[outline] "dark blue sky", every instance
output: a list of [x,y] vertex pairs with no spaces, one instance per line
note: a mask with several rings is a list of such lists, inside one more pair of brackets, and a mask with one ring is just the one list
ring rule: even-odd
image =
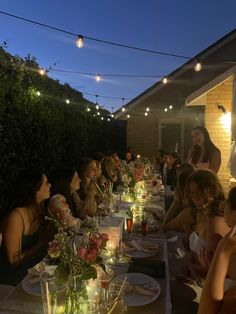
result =
[[[232,0],[161,0],[63,0],[0,0],[0,10],[4,11],[76,33],[119,43],[184,55],[192,57],[235,28],[236,20],[235,16],[236,8],[236,1]],[[29,53],[34,56],[42,67],[48,67],[59,60],[56,68],[84,72],[120,74],[155,75],[165,75],[186,61],[180,59],[150,54],[88,41],[86,41],[83,49],[78,49],[75,45],[75,38],[71,36],[14,19],[0,14],[0,43],[6,40],[8,41],[8,51],[23,57]],[[98,83],[93,78],[72,74],[58,74],[54,73],[49,75],[54,78],[58,78],[62,83],[67,82],[73,87],[85,93],[129,98],[133,98],[155,83],[159,79],[151,78],[106,78]],[[112,106],[116,111],[122,104],[122,100],[98,97],[99,104],[110,110]],[[84,94],[85,98],[95,101],[95,97]]]

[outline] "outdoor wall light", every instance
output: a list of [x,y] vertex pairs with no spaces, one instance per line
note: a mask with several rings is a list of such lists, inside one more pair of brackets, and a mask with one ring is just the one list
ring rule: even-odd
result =
[[217,104],[217,108],[223,112],[225,115],[227,112],[224,106],[220,104]]

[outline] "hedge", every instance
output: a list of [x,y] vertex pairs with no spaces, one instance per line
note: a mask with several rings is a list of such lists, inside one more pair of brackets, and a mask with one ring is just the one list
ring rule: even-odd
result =
[[[21,167],[41,166],[47,174],[55,165],[64,164],[78,166],[79,157],[89,156],[96,151],[106,152],[110,150],[115,150],[119,153],[125,150],[126,140],[126,125],[121,121],[112,120],[108,123],[107,119],[102,120],[92,114],[96,112],[94,104],[83,98],[83,95],[66,84],[62,85],[57,81],[46,76],[42,76],[38,73],[39,67],[35,59],[30,56],[24,58],[10,55],[4,48],[0,46],[0,153],[0,207],[4,202],[6,191]],[[91,112],[86,112],[87,105],[92,108]],[[102,115],[108,116],[108,112],[103,110]],[[65,103],[66,98],[70,99],[70,104]],[[36,95],[39,90],[41,95]]]

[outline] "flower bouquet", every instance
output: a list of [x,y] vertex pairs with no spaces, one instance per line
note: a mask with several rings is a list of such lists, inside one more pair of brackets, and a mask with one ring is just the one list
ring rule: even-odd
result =
[[56,281],[59,286],[68,282],[68,288],[65,309],[65,313],[70,314],[80,313],[79,309],[87,299],[84,281],[90,279],[96,279],[97,275],[96,267],[100,266],[105,272],[105,265],[103,264],[103,260],[101,256],[102,251],[105,249],[108,238],[108,234],[99,234],[96,229],[92,227],[87,229],[81,237],[76,232],[68,231],[66,223],[63,221],[52,218],[46,218],[49,220],[53,221],[56,227],[57,231],[53,241],[49,243],[48,254],[57,265],[55,272]]

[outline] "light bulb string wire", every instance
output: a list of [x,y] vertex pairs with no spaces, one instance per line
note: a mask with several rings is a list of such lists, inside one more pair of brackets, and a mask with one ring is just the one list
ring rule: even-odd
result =
[[180,58],[189,60],[193,58],[192,57],[166,52],[147,49],[119,43],[109,41],[79,34],[56,27],[43,23],[39,22],[23,17],[7,12],[3,11],[0,10],[0,14],[8,16],[17,19],[30,23],[43,27],[57,31],[63,33],[73,36],[75,36],[94,41],[102,43],[120,47],[139,51],[144,52],[155,54],[164,55],[166,56]]

